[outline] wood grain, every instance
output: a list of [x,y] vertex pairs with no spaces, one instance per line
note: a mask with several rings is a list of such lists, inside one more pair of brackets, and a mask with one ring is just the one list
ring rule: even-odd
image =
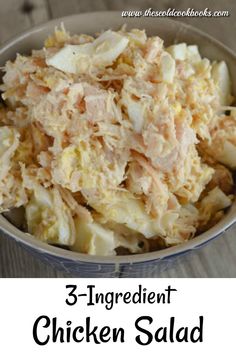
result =
[[[64,1],[60,0],[31,0],[27,1],[19,0],[0,0],[0,43],[36,24],[47,21],[48,19],[82,12],[109,10],[141,9],[143,10],[150,7],[156,10],[165,10],[172,8],[185,10],[189,8],[199,9],[203,9],[207,7],[211,10],[228,10],[231,14],[229,18],[219,18],[215,19],[203,18],[181,18],[181,21],[191,24],[214,36],[236,51],[236,42],[234,38],[236,31],[236,2],[232,0],[225,2],[218,0],[198,1],[190,0],[122,0],[118,1],[114,0],[68,0]],[[163,264],[149,274],[150,277],[236,277],[236,227],[234,227],[223,236],[213,241],[203,248],[199,250],[178,258],[167,266]],[[4,237],[0,234],[0,277],[64,277],[69,275],[54,270],[51,266],[46,265],[34,257],[9,238]]]

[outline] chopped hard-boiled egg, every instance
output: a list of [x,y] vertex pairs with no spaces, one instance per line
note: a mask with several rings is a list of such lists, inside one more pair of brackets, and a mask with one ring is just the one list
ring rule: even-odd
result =
[[86,44],[74,45],[67,45],[61,49],[53,56],[47,59],[47,64],[65,72],[76,74],[77,73],[83,73],[87,71],[89,67],[90,59],[93,52],[93,48],[91,43],[84,43]]
[[121,34],[118,33],[110,30],[108,30],[100,35],[92,44],[93,46],[93,63],[98,66],[101,65],[107,66],[112,64],[125,49],[128,45],[129,39]]
[[89,223],[84,221],[77,218],[75,221],[76,233],[76,237],[75,242],[71,249],[78,252],[86,253],[91,255],[106,256],[115,254],[116,243],[115,241],[114,232],[105,228],[101,225],[95,222],[91,222]]
[[222,61],[218,63],[217,62],[213,63],[212,68],[212,77],[219,90],[220,102],[224,107],[225,104],[225,106],[229,105],[232,101],[231,92],[231,81],[229,71],[227,65],[224,61]]
[[195,63],[201,61],[201,56],[197,45],[188,45],[185,43],[180,43],[178,44],[172,45],[167,48],[166,49],[167,52],[171,54],[171,55],[175,60],[179,60],[181,61],[185,60],[189,60],[190,63]]
[[72,245],[75,241],[75,229],[74,222],[69,209],[62,200],[59,191],[55,188],[51,190],[43,188],[40,184],[34,184],[29,201],[26,206],[26,219],[29,233],[31,233],[40,239],[48,242],[49,243],[65,245]]
[[187,51],[187,47],[186,43],[179,43],[181,44],[176,44],[171,46],[166,49],[171,55],[175,60],[185,60],[187,56],[188,52]]
[[65,72],[69,73],[76,74],[86,73],[89,69],[90,66],[108,66],[112,64],[125,49],[129,41],[128,38],[118,33],[108,30],[100,35],[100,36],[91,43],[87,43],[76,45],[67,45],[61,49],[54,55],[47,59],[47,64]]
[[2,126],[4,127],[0,127],[0,181],[4,178],[9,170],[10,166],[10,161],[16,150],[19,144],[19,138],[20,134],[19,133],[15,128],[6,126]]
[[160,69],[161,77],[164,83],[165,82],[172,83],[174,79],[175,71],[175,61],[169,53],[165,52],[165,54],[164,52],[161,58],[160,67]]
[[108,198],[112,200],[111,204],[107,199],[105,199],[99,203],[90,203],[96,211],[103,215],[104,220],[116,222],[116,223],[125,225],[132,230],[136,231],[142,234],[147,238],[157,235],[160,230],[160,226],[158,220],[152,217],[147,213],[145,209],[145,205],[139,200],[134,197],[131,193],[127,192],[119,192],[117,193],[111,193]]
[[201,61],[201,56],[199,52],[198,46],[196,45],[191,45],[187,46],[187,59],[191,62],[193,63]]
[[233,145],[230,141],[226,140],[223,143],[222,141],[222,146],[221,150],[219,150],[215,151],[215,157],[218,161],[235,170],[236,168],[236,145]]
[[133,99],[131,95],[124,91],[122,95],[122,102],[126,108],[130,120],[133,126],[134,131],[137,133],[141,133],[145,120],[145,116],[146,106],[144,103],[144,99]]
[[228,207],[232,204],[232,200],[218,187],[216,187],[208,193],[206,197],[201,200],[199,210],[200,216],[200,220],[203,219],[204,221],[208,220],[217,212]]

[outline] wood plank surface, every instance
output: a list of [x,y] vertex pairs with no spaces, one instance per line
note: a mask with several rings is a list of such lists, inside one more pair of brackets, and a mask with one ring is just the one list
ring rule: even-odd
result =
[[[123,10],[140,9],[144,10],[150,7],[155,10],[165,10],[172,8],[185,10],[189,8],[200,9],[208,8],[211,10],[227,10],[231,13],[229,18],[182,18],[178,20],[191,24],[214,36],[236,51],[236,43],[235,39],[236,27],[236,1],[232,0],[224,2],[220,0],[197,1],[193,0],[161,0],[157,1],[153,0],[67,0],[31,0],[27,1],[21,0],[0,0],[0,43],[36,24],[47,21],[48,19],[77,13],[93,11],[114,10]],[[213,241],[203,248],[197,251],[181,257],[167,265],[163,264],[149,273],[149,277],[236,277],[236,227],[234,227],[223,236]],[[50,266],[43,263],[37,258],[30,254],[16,243],[10,239],[0,235],[0,277],[66,277],[70,275],[55,270]]]

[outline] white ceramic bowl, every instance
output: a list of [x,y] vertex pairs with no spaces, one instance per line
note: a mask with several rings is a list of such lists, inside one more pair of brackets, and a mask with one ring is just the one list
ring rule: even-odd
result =
[[[164,39],[166,44],[170,44],[174,42],[184,42],[198,45],[202,54],[210,59],[225,60],[229,67],[233,81],[233,90],[236,95],[236,78],[234,81],[234,76],[236,76],[236,56],[232,51],[216,40],[197,29],[185,24],[168,19],[150,18],[122,18],[120,12],[98,12],[70,16],[54,20],[36,27],[12,39],[0,48],[0,67],[9,59],[14,59],[17,52],[22,53],[29,53],[33,49],[37,49],[41,48],[46,37],[53,32],[55,26],[63,22],[66,28],[73,33],[84,33],[93,34],[96,32],[110,28],[117,29],[125,22],[129,28],[136,28],[145,29],[148,35],[157,35]],[[3,234],[11,237],[24,246],[36,256],[39,256],[59,269],[76,274],[82,277],[105,277],[151,275],[151,270],[157,267],[161,267],[164,263],[168,262],[175,256],[200,247],[226,231],[236,220],[236,206],[235,202],[223,219],[216,225],[207,231],[193,239],[181,245],[154,252],[138,255],[107,257],[100,257],[87,255],[73,252],[49,245],[40,241],[33,237],[24,233],[14,226],[2,216],[0,216],[0,228]]]

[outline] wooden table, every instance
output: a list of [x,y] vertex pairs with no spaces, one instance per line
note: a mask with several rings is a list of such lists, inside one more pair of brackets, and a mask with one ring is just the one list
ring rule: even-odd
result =
[[[232,0],[224,2],[220,0],[197,1],[193,0],[189,1],[185,0],[163,0],[159,1],[153,0],[70,0],[31,0],[27,1],[19,0],[0,0],[0,42],[3,42],[12,36],[26,30],[34,25],[48,20],[54,18],[76,13],[83,12],[109,10],[118,10],[141,9],[152,8],[156,10],[166,10],[169,8],[181,9],[185,10],[189,8],[199,9],[203,9],[207,7],[212,10],[228,10],[231,14],[229,18],[181,18],[181,21],[189,23],[198,27],[217,38],[236,51],[236,43],[235,39],[236,29],[236,1]],[[223,236],[212,242],[197,252],[191,254],[178,259],[167,269],[160,269],[149,275],[153,277],[236,277],[236,227],[230,230]],[[68,275],[59,272],[35,259],[27,252],[14,242],[0,235],[0,277],[63,277]]]

